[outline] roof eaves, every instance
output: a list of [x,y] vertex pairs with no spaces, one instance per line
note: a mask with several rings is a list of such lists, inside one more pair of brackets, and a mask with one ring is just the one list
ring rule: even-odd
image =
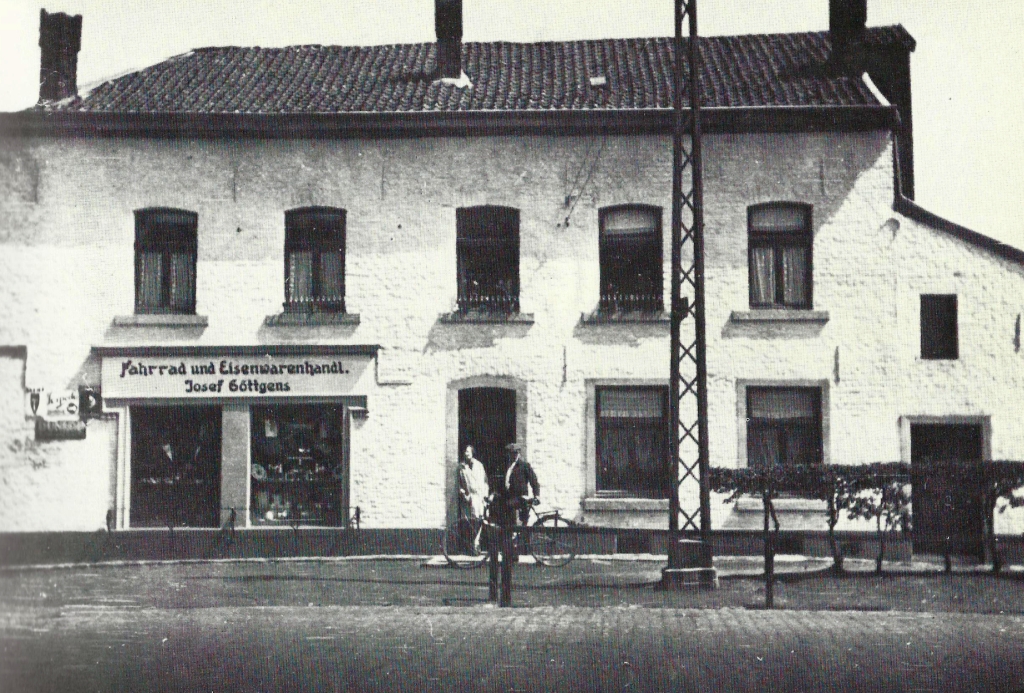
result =
[[[97,136],[276,138],[331,137],[335,138],[457,136],[500,134],[666,134],[672,131],[673,110],[669,108],[642,109],[556,109],[410,112],[252,113],[28,111],[0,114],[0,136],[55,136],[62,137]],[[892,130],[900,124],[896,109],[875,105],[853,106],[807,106],[712,108],[701,109],[704,132],[810,132]]]
[[925,209],[916,203],[899,194],[895,198],[893,209],[904,216],[935,230],[941,231],[965,242],[993,253],[1014,263],[1024,265],[1024,250],[1003,243],[994,239],[943,218]]

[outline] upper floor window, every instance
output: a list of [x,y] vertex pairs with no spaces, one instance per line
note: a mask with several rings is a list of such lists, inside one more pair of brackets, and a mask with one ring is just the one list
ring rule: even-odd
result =
[[957,359],[959,355],[958,344],[958,308],[956,295],[920,295],[920,325],[921,359]]
[[769,203],[750,207],[748,211],[749,256],[749,295],[751,308],[810,308],[812,304],[812,249],[811,206],[798,203]]
[[634,205],[602,209],[600,213],[600,242],[599,251],[601,291],[599,308],[606,311],[661,311],[663,306],[661,209],[657,207]]
[[345,244],[346,210],[318,207],[289,210],[285,214],[285,288],[286,298],[285,309],[291,311],[322,311],[345,312]]
[[750,387],[746,389],[747,401],[747,452],[748,466],[771,464],[805,465],[819,463],[823,460],[821,397],[821,389],[813,387]]
[[480,310],[507,313],[519,312],[519,211],[513,208],[493,206],[459,208],[456,213],[457,237],[458,311]]
[[661,498],[669,497],[669,475],[667,443],[669,429],[668,418],[668,392],[666,387],[599,387],[596,391],[596,442],[597,462],[596,489],[599,493]]
[[182,210],[156,208],[135,211],[136,238],[135,243],[135,309],[137,313],[163,313],[194,314],[196,302],[197,213]]

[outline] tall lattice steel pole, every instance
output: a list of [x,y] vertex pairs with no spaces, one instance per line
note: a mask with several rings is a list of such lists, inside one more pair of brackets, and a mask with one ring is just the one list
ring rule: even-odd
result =
[[[704,274],[703,196],[699,73],[701,68],[697,27],[696,0],[675,0],[673,172],[672,210],[672,262],[670,400],[670,456],[671,474],[668,565],[663,572],[662,587],[716,586],[710,541],[710,500],[708,482],[708,425]],[[684,40],[684,23],[688,24],[688,38]]]

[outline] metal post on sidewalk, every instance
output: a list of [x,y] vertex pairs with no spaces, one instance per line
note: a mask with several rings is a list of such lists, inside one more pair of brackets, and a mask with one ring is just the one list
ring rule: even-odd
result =
[[489,523],[485,526],[487,534],[488,551],[489,573],[489,591],[488,602],[497,604],[499,596],[499,551],[498,542],[499,538],[492,524]]
[[501,585],[499,606],[503,607],[507,607],[511,606],[512,596],[512,565],[515,559],[513,554],[514,550],[513,545],[513,531],[510,526],[506,525],[501,528],[501,550],[502,554],[501,567]]

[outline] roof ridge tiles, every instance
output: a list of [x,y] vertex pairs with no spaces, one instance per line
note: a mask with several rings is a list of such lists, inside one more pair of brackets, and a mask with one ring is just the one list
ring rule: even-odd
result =
[[[436,44],[432,42],[394,43],[371,46],[341,46],[310,44],[276,47],[215,46],[199,48],[100,83],[79,98],[38,106],[37,110],[112,113],[350,113],[387,112],[627,110],[672,107],[673,40],[667,37],[627,37],[623,38],[525,42],[503,41],[463,43],[463,65],[472,87],[438,84]],[[700,81],[703,103],[709,108],[872,105],[876,102],[859,80],[823,69],[829,51],[827,31],[704,37],[701,46],[703,65]],[[913,50],[913,39],[901,25],[868,29],[868,43]],[[591,85],[589,77],[605,76],[603,85]]]

